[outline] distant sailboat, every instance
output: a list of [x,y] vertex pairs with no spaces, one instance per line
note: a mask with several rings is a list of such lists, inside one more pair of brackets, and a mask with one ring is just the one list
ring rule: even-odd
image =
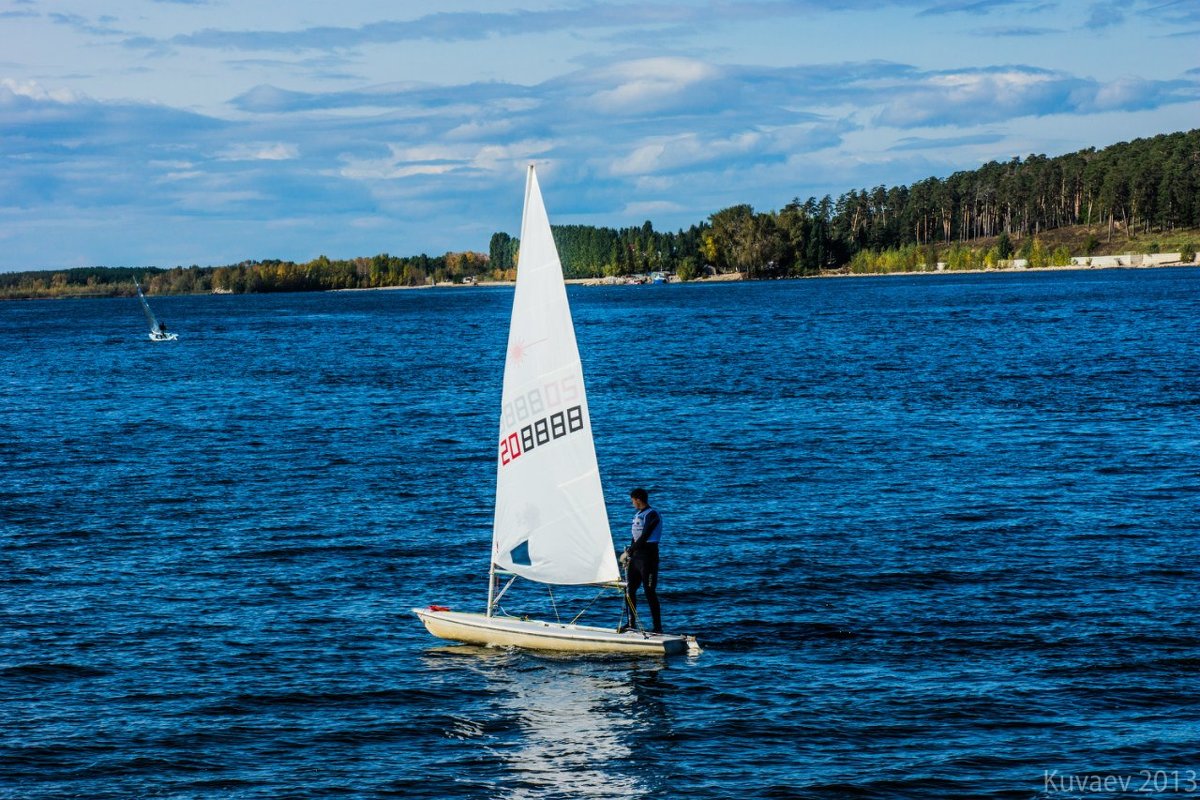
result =
[[561,267],[534,168],[528,171],[519,260],[504,375],[497,459],[497,485],[486,613],[457,612],[442,606],[412,609],[434,636],[468,643],[575,652],[677,653],[698,649],[694,637],[535,620],[497,614],[499,600],[518,577],[545,584],[622,587],[602,491],[580,360]]
[[173,332],[168,332],[165,325],[157,319],[150,307],[139,285],[135,279],[135,286],[143,310],[150,326],[149,338],[154,341],[172,341],[177,339],[178,335]]

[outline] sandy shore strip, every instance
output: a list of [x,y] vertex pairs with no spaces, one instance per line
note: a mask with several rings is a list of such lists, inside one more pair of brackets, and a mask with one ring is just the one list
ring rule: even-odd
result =
[[[1034,268],[1026,267],[1013,267],[966,270],[933,270],[855,273],[847,270],[827,271],[816,275],[753,279],[751,280],[793,280],[835,278],[873,278],[895,276],[924,276],[1063,271],[1086,271],[1116,269],[1152,269],[1200,266],[1200,262],[1177,261],[1136,266],[1128,265],[1060,265]],[[513,287],[514,281],[477,281],[469,283],[444,282],[417,286],[392,286],[336,289],[328,291],[345,292],[400,290],[414,290],[438,288]],[[589,286],[623,286],[649,285],[629,281],[622,277],[605,277],[601,278],[573,278],[564,280],[566,284]],[[745,280],[745,273],[733,272],[698,278],[685,282],[691,284],[721,283]]]

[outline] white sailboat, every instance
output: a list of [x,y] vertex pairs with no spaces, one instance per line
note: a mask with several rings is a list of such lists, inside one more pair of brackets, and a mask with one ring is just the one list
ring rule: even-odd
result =
[[167,331],[165,325],[158,320],[151,309],[137,281],[135,279],[135,287],[143,310],[150,325],[149,338],[154,341],[173,341],[179,337],[176,333]]
[[498,613],[499,600],[517,578],[552,585],[592,585],[622,590],[599,474],[581,365],[560,262],[533,165],[528,170],[516,284],[504,375],[497,459],[497,485],[487,606],[484,613],[460,612],[441,606],[412,609],[435,637],[476,644],[574,652],[680,653],[698,648],[694,637],[518,618]]

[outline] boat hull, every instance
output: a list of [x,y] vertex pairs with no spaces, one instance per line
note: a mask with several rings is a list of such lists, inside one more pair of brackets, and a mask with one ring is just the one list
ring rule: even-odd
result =
[[662,655],[685,653],[692,649],[699,650],[693,637],[635,631],[618,632],[612,629],[497,616],[489,617],[483,614],[424,608],[413,610],[432,635],[444,639],[479,645],[513,647],[536,650],[582,653],[636,653]]

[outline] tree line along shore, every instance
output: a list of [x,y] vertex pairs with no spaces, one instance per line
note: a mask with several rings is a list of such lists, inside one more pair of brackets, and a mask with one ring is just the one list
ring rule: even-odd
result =
[[[1032,268],[1085,264],[1087,259],[1116,254],[1178,253],[1180,262],[1193,262],[1200,237],[1200,133],[1200,129],[1088,149],[1052,158],[1036,154],[903,186],[851,190],[838,197],[795,199],[779,211],[759,212],[744,204],[723,209],[685,230],[659,233],[650,223],[621,229],[578,225],[553,227],[567,279],[597,279],[664,271],[682,281],[734,273],[750,279],[848,274],[1000,269],[1017,263]],[[289,292],[514,280],[520,241],[504,232],[493,234],[487,254],[468,251],[404,257],[385,255],[335,260],[322,256],[307,262],[267,260],[212,267],[99,267],[0,273],[0,299],[132,295],[135,279],[144,281],[149,294]]]

